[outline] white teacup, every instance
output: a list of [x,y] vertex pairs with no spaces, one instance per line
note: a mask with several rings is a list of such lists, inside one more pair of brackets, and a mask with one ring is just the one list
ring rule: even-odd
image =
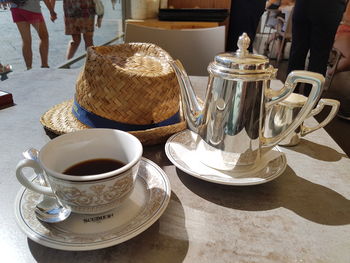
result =
[[[92,214],[104,212],[112,209],[116,207],[125,199],[130,195],[134,187],[137,174],[143,150],[142,145],[136,137],[126,132],[110,129],[88,129],[80,131],[74,132],[59,136],[46,144],[40,151],[38,161],[25,159],[20,161],[16,168],[16,176],[20,183],[27,188],[36,192],[46,195],[56,196],[64,206],[69,207],[73,212],[85,214]],[[124,164],[121,168],[97,174],[81,175],[69,175],[64,173],[68,168],[86,161],[98,159],[109,159],[119,161]],[[50,187],[42,186],[27,179],[22,171],[24,167],[29,167],[33,168],[36,174],[43,170]]]
[[[287,99],[273,106],[270,110],[269,114],[270,118],[268,124],[266,124],[264,133],[266,137],[270,137],[280,133],[286,129],[291,124],[306,102],[308,97],[296,93],[292,93]],[[308,118],[312,117],[318,114],[322,111],[325,106],[330,106],[331,110],[327,116],[322,122],[315,126],[307,126],[304,121],[297,129],[292,132],[281,141],[278,144],[282,146],[293,146],[297,145],[302,137],[321,128],[325,126],[335,117],[340,105],[339,101],[331,99],[321,98],[316,107],[312,110],[308,116]]]

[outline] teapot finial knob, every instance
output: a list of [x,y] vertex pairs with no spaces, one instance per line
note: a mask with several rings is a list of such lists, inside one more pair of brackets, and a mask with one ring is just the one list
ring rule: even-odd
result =
[[243,33],[239,38],[237,44],[238,48],[239,48],[236,53],[240,57],[244,57],[249,54],[248,48],[250,44],[250,40],[249,36],[245,33]]

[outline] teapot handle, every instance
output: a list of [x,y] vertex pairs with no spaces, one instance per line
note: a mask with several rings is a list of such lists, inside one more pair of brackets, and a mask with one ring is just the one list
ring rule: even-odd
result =
[[305,104],[303,106],[298,114],[288,128],[276,136],[268,138],[264,137],[262,138],[262,142],[263,146],[271,147],[275,145],[285,138],[291,132],[297,129],[309,115],[311,111],[317,102],[322,91],[323,85],[325,80],[322,74],[306,71],[292,71],[288,76],[285,83],[283,88],[277,91],[269,90],[266,91],[265,95],[268,101],[265,104],[265,108],[266,110],[271,107],[271,106],[280,102],[287,98],[293,91],[298,83],[305,83],[312,84],[311,92],[310,93]]

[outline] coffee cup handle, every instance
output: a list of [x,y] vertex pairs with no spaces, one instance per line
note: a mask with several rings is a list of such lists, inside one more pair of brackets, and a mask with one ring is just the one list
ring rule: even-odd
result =
[[34,170],[35,174],[39,175],[40,174],[42,170],[38,163],[36,161],[28,159],[23,159],[17,164],[16,171],[16,176],[18,181],[25,187],[35,192],[46,195],[54,196],[54,194],[50,187],[48,187],[42,186],[31,181],[25,176],[22,170],[25,168],[31,168]]
[[331,110],[327,117],[320,123],[317,125],[313,127],[308,126],[303,124],[301,126],[301,136],[304,136],[327,125],[335,116],[339,110],[340,102],[336,100],[330,99],[321,99],[317,105],[315,109],[313,109],[308,117],[312,117],[318,114],[323,110],[324,106],[331,106]]

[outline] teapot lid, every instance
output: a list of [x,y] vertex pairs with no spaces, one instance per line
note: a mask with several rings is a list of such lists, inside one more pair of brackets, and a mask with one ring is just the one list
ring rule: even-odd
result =
[[228,52],[219,54],[215,57],[214,61],[209,64],[208,68],[209,72],[218,75],[225,77],[232,75],[231,77],[241,77],[244,75],[254,77],[258,74],[268,75],[265,77],[270,77],[275,74],[277,70],[272,67],[269,63],[269,59],[262,55],[255,54],[249,53],[248,48],[250,43],[250,39],[246,33],[243,33],[240,37],[237,43],[239,49],[235,52]]

